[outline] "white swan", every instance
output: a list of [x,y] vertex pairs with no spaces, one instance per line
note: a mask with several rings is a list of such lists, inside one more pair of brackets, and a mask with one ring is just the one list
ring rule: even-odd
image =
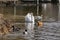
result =
[[35,24],[34,19],[33,13],[28,13],[25,17],[25,25],[27,29],[27,31],[30,35],[31,37],[32,33],[33,31],[34,33],[34,22]]
[[32,29],[31,28],[33,29],[35,27],[33,26],[35,22],[34,21],[34,16],[32,14],[34,13],[28,13],[25,17],[25,24],[28,29]]

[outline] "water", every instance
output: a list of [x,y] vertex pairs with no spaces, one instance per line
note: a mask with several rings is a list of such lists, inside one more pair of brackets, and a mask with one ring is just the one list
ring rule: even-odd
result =
[[[28,36],[25,37],[25,35],[23,33],[25,29],[25,26],[23,25],[18,27],[24,27],[19,31],[18,32],[14,32],[9,34],[10,34],[4,35],[0,37],[1,40],[28,40],[31,39],[31,40],[60,40],[60,23],[57,23],[57,22],[51,22],[49,23],[49,22],[44,22],[44,24],[42,28],[37,28],[37,26],[35,26],[36,27],[34,31],[35,33],[34,33],[34,38],[31,38]],[[52,20],[54,21],[58,19],[58,11],[59,11],[58,5],[52,4],[50,3],[45,4],[45,9],[44,9],[44,6],[42,7],[42,10],[38,13],[41,14],[41,11],[44,16],[44,19],[43,19],[44,21],[52,21]],[[26,15],[27,12],[31,12],[31,9],[33,13],[36,15],[36,7],[34,6],[33,7],[27,7],[25,8],[23,7],[21,9],[18,10],[17,8],[17,13],[19,13],[17,15],[19,14],[20,15],[21,14],[21,15]],[[8,8],[7,9],[4,7],[4,11],[3,11],[3,14],[5,14],[5,16],[7,16],[6,14],[8,14],[8,16],[11,16],[12,15],[13,16],[13,8],[11,8],[11,10],[7,10],[10,9],[10,8]],[[24,21],[24,18],[22,20],[18,17],[16,18],[16,21],[20,22],[19,21]],[[27,8],[27,9],[26,9]],[[33,10],[32,10],[33,9]],[[27,39],[26,39],[27,38]]]
[[[23,34],[23,33],[25,29],[24,26],[22,30],[21,28],[20,31],[14,32],[11,33],[6,35],[0,36],[0,39],[3,40],[60,40],[60,23],[54,22],[49,22],[51,23],[47,22],[44,22],[43,28],[42,26],[41,28],[36,26],[35,25],[34,32],[34,37],[30,37],[28,33],[28,35]],[[32,33],[31,32],[31,34],[32,34]]]

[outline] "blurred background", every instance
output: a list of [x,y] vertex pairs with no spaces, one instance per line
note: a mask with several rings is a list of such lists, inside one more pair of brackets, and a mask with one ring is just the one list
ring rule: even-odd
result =
[[[59,4],[59,0],[0,0],[0,13],[4,14],[4,17],[11,19],[13,19],[17,22],[24,22],[23,20],[25,15],[26,17],[27,13],[32,12],[34,16],[36,16],[39,15],[37,16],[43,15],[43,21],[59,21],[60,20],[60,16],[59,13],[60,15],[59,11],[60,9],[58,8],[60,8]],[[18,20],[19,21],[17,21],[17,20]],[[21,20],[22,21],[20,21],[20,20]]]

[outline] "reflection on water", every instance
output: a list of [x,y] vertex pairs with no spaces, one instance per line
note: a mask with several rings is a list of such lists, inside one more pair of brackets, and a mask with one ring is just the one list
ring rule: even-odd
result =
[[[59,9],[58,4],[46,3],[41,3],[39,9],[39,15],[41,15],[41,14],[45,16],[43,18],[45,21],[49,19],[50,20],[51,19],[55,21],[58,19],[58,13]],[[19,15],[24,16],[29,12],[33,12],[34,16],[37,16],[37,6],[17,6],[16,9],[16,15]],[[12,17],[14,13],[13,9],[15,8],[11,7],[5,7],[1,8],[0,6],[1,10],[4,10],[0,12],[0,13],[4,12],[2,13],[6,16],[9,16],[12,15]],[[6,14],[7,14],[8,15],[6,15]]]
[[[48,3],[46,4],[41,4],[46,6],[43,6],[42,11],[45,19],[48,20],[51,18],[51,19],[55,21],[56,19],[57,21],[58,15],[58,10],[59,10],[57,5],[55,4]],[[45,8],[45,9],[44,10],[44,8]]]

